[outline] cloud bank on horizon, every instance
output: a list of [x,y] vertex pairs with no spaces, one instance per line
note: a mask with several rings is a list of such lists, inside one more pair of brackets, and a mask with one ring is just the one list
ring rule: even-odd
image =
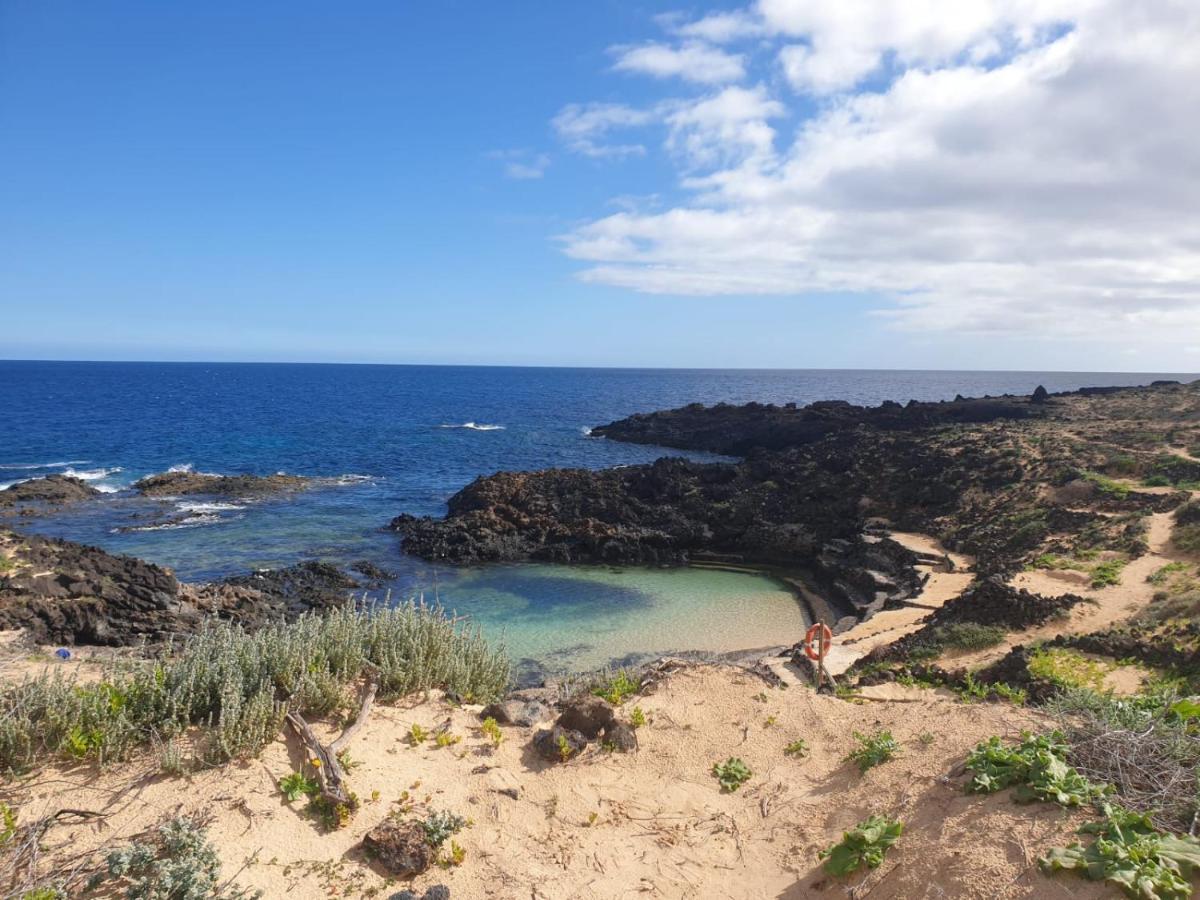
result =
[[878,312],[900,329],[1160,341],[1200,353],[1200,8],[1194,0],[860,0],[760,0],[754,5],[697,19],[675,14],[660,17],[661,39],[611,48],[613,79],[641,76],[679,88],[653,104],[577,101],[560,110],[552,125],[567,148],[606,163],[661,152],[677,172],[678,194],[673,204],[649,203],[586,221],[561,237],[567,255],[584,263],[581,279],[645,292],[688,295],[867,293],[888,300]]

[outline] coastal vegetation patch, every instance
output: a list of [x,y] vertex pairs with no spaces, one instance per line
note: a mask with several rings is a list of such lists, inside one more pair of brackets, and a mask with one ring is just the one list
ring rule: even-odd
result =
[[86,683],[53,671],[0,689],[0,770],[21,771],[47,755],[107,762],[126,757],[137,746],[189,733],[199,761],[220,761],[252,755],[277,736],[287,712],[336,717],[350,708],[349,687],[370,673],[383,700],[441,687],[469,700],[487,701],[500,696],[509,681],[509,662],[503,650],[491,647],[478,632],[463,628],[440,609],[409,603],[394,607],[360,610],[348,605],[323,616],[308,613],[291,624],[271,624],[252,634],[231,623],[209,620],[183,646],[154,660],[113,663],[98,681]]

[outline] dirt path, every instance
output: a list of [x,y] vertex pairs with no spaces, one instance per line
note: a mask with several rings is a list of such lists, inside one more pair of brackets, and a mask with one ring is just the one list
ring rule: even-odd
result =
[[1020,573],[1011,580],[1012,584],[1039,594],[1052,596],[1070,592],[1081,595],[1090,602],[1077,605],[1064,620],[1054,620],[1042,626],[1010,634],[1002,644],[981,651],[950,653],[943,655],[941,662],[946,666],[977,668],[1001,658],[1014,646],[1052,638],[1061,634],[1080,634],[1104,629],[1126,620],[1149,604],[1157,587],[1147,581],[1147,577],[1174,559],[1170,545],[1172,512],[1151,514],[1147,519],[1147,553],[1127,564],[1122,571],[1120,584],[1099,588],[1091,588],[1091,577],[1084,573],[1067,570],[1033,570]]
[[974,578],[972,570],[974,561],[968,556],[947,551],[935,538],[917,533],[890,532],[889,537],[916,553],[948,557],[954,565],[953,571],[946,571],[944,567],[921,564],[916,568],[929,576],[923,591],[913,600],[913,604],[897,609],[880,612],[836,638],[826,662],[827,669],[835,676],[845,672],[852,664],[875,648],[892,642],[905,635],[919,630],[922,622],[932,611],[960,594]]

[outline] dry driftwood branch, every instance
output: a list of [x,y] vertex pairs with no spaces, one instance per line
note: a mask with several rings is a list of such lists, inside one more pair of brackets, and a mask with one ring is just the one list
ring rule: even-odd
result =
[[373,677],[365,686],[358,714],[353,722],[334,741],[327,745],[322,744],[313,732],[311,727],[299,713],[289,712],[286,716],[286,721],[319,764],[315,766],[321,799],[335,809],[342,808],[353,810],[357,804],[347,785],[347,776],[338,755],[365,723],[371,710],[378,688],[378,680]]

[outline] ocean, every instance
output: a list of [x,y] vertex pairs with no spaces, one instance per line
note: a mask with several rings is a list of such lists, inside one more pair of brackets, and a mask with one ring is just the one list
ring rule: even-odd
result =
[[[501,470],[631,465],[671,454],[718,458],[590,438],[589,428],[630,414],[692,403],[797,402],[839,398],[859,404],[1031,392],[1039,383],[1051,391],[1197,376],[1172,374],[820,370],[653,370],[286,364],[131,363],[0,361],[0,485],[55,472],[77,475],[105,492],[105,497],[58,514],[19,522],[24,530],[76,539],[172,567],[181,579],[198,581],[315,558],[344,563],[365,558],[394,573],[392,598],[423,596],[468,617],[507,646],[516,661],[530,669],[583,669],[678,651],[745,649],[796,641],[807,623],[792,593],[769,578],[723,572],[528,565],[452,568],[405,557],[385,524],[399,512],[440,515],[449,496],[478,476]],[[220,474],[285,472],[327,479],[319,489],[264,502],[203,503],[195,499],[149,500],[129,494],[126,487],[144,475],[180,467]],[[166,513],[178,521],[170,528],[156,525]]]

